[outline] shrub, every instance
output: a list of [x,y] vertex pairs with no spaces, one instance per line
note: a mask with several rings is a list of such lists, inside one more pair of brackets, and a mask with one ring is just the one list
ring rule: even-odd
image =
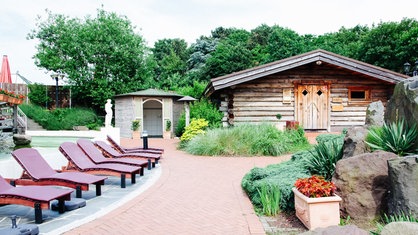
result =
[[23,104],[19,106],[26,115],[33,120],[38,123],[44,128],[48,130],[72,130],[74,126],[79,126],[100,125],[101,123],[96,114],[92,110],[88,109],[81,108],[63,109],[56,109],[52,111],[43,108],[39,106]]
[[409,127],[404,120],[399,120],[401,121],[388,124],[384,123],[383,128],[375,127],[370,129],[367,137],[366,138],[366,143],[374,150],[382,150],[394,153],[401,156],[417,153],[417,149],[415,147],[415,143],[418,137],[418,133],[416,125]]
[[182,142],[191,140],[191,139],[197,135],[206,133],[204,131],[208,125],[208,121],[207,121],[204,119],[192,119],[190,125],[186,127],[186,129],[180,139]]
[[184,146],[185,151],[197,155],[208,155],[212,156],[216,155],[241,156],[258,156],[262,155],[267,156],[278,156],[286,153],[305,148],[310,146],[306,138],[305,138],[303,129],[294,130],[290,130],[283,132],[278,130],[272,125],[268,124],[252,125],[246,124],[228,128],[219,128],[210,130],[204,135],[197,136]]
[[[208,126],[209,128],[213,128],[220,127],[221,125],[221,121],[223,116],[222,112],[219,111],[217,107],[208,100],[204,99],[199,100],[201,101],[196,101],[191,104],[190,107],[190,118],[193,119],[204,119],[208,121]],[[183,113],[179,119],[179,120],[176,126],[175,131],[176,136],[180,136],[184,133],[185,129],[185,114]]]
[[47,102],[48,103],[49,103],[53,100],[47,95],[46,89],[48,88],[44,85],[36,83],[35,83],[33,84],[29,84],[28,87],[30,92],[28,93],[28,97],[31,103],[38,106],[45,106]]
[[304,169],[299,160],[290,160],[282,163],[270,165],[264,168],[254,168],[243,177],[241,184],[244,189],[251,200],[253,204],[256,208],[262,208],[262,204],[260,196],[258,192],[263,184],[275,185],[279,188],[281,196],[279,205],[281,210],[288,211],[294,210],[294,196],[292,190],[294,186],[295,181],[299,178],[304,178],[310,176],[306,170]]
[[343,142],[337,139],[325,142],[320,142],[314,146],[314,149],[309,151],[311,156],[304,157],[302,161],[304,166],[311,174],[316,175],[324,176],[326,180],[331,180],[334,173],[337,161],[341,159],[343,155]]
[[135,119],[134,121],[133,119],[131,126],[131,130],[136,131],[138,131],[140,126],[141,126],[140,121],[139,119]]

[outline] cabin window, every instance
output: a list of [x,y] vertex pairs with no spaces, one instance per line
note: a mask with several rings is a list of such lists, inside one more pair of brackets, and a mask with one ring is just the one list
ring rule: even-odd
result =
[[370,101],[370,89],[368,88],[350,87],[352,88],[349,88],[349,101],[355,101],[353,102],[360,101]]

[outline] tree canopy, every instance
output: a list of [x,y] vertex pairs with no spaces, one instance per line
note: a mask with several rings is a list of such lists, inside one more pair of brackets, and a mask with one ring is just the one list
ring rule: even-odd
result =
[[[317,49],[322,49],[398,72],[402,72],[402,65],[406,62],[413,64],[418,58],[418,23],[416,19],[404,19],[399,22],[381,22],[370,27],[358,25],[352,28],[342,28],[338,31],[319,35],[300,35],[293,30],[276,25],[270,26],[263,24],[250,31],[242,29],[218,27],[211,32],[210,36],[202,36],[189,46],[184,39],[161,39],[155,42],[153,48],[147,48],[143,37],[135,32],[135,28],[126,17],[99,9],[95,18],[89,17],[82,19],[72,18],[49,12],[46,21],[40,18],[36,28],[27,36],[31,39],[38,39],[37,52],[34,57],[37,66],[52,71],[65,73],[73,87],[74,97],[83,98],[82,103],[101,109],[107,100],[117,94],[135,91],[151,87],[160,89],[197,92],[209,79]],[[193,89],[193,85],[200,88]]]

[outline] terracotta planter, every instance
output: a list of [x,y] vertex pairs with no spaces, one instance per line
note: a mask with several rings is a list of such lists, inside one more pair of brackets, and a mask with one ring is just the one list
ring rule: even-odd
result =
[[171,139],[171,131],[164,131],[163,134],[163,139]]
[[299,126],[299,122],[297,121],[286,121],[286,129],[297,129]]
[[7,102],[8,100],[8,96],[4,94],[0,94],[0,101],[2,101]]
[[14,103],[18,105],[23,103],[23,99],[17,99],[16,103]]
[[296,215],[299,219],[309,230],[313,230],[319,227],[326,227],[334,225],[338,225],[340,222],[340,217],[339,204],[342,199],[338,195],[329,197],[313,198],[307,197],[301,193],[295,188],[291,189],[294,193]]
[[139,131],[133,131],[132,134],[132,139],[141,139],[141,135]]

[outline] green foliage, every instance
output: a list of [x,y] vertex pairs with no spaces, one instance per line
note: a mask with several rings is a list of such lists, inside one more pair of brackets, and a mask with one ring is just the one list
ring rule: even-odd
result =
[[34,105],[27,105],[23,104],[19,106],[26,115],[33,120],[38,123],[44,128],[48,130],[73,130],[73,126],[85,126],[96,127],[102,124],[95,113],[92,110],[83,108],[61,109],[57,109],[50,111],[41,107]]
[[305,178],[310,176],[301,164],[299,160],[292,160],[284,162],[278,164],[270,165],[264,168],[254,168],[243,177],[241,184],[243,188],[246,192],[251,200],[253,204],[256,208],[262,208],[262,205],[260,195],[258,192],[263,185],[276,185],[280,191],[281,197],[279,205],[281,210],[288,211],[294,210],[294,196],[292,190],[293,186],[295,182],[298,178]]
[[136,131],[138,131],[140,126],[141,126],[140,121],[139,119],[136,119],[132,121],[131,126],[131,130]]
[[252,125],[247,124],[228,128],[209,129],[205,135],[197,136],[188,142],[184,147],[185,151],[197,155],[205,155],[214,156],[218,155],[231,156],[258,156],[262,155],[267,156],[278,156],[299,149],[303,149],[310,146],[306,139],[302,128],[295,130],[290,130],[283,132],[280,131],[272,125],[268,124]]
[[171,129],[171,122],[168,118],[166,121],[165,129],[166,131],[170,131]]
[[280,190],[277,185],[274,185],[262,184],[260,188],[256,188],[259,195],[262,207],[262,213],[267,216],[273,216],[277,215],[280,211],[280,203],[281,197]]
[[190,141],[191,139],[200,134],[204,134],[206,132],[204,131],[208,125],[208,121],[207,121],[204,119],[192,119],[189,125],[185,128],[185,132],[183,134],[180,138],[181,141],[184,142]]
[[[208,127],[211,128],[215,128],[220,126],[223,115],[214,104],[212,104],[209,100],[205,99],[201,99],[190,104],[190,118],[193,119],[204,119],[208,121]],[[177,125],[175,129],[175,132],[176,136],[182,136],[185,130],[185,114],[183,113],[179,119]]]
[[366,138],[366,143],[374,150],[382,150],[395,153],[400,156],[417,153],[418,150],[414,147],[418,136],[418,131],[416,125],[409,127],[404,120],[400,120],[400,121],[388,124],[384,123],[383,127],[380,128],[378,127],[371,128]]
[[320,142],[314,146],[314,149],[309,151],[311,155],[303,159],[303,164],[305,168],[313,175],[318,175],[323,176],[326,180],[330,181],[335,171],[336,163],[342,158],[343,154],[343,141],[336,139],[324,142]]
[[377,222],[376,227],[377,225],[377,230],[373,231],[370,232],[373,234],[377,234],[375,235],[381,234],[381,232],[384,226],[390,223],[395,222],[407,222],[418,223],[418,218],[416,217],[412,214],[407,214],[403,212],[399,213],[401,214],[390,215],[389,217],[386,213],[381,219],[381,222]]
[[65,15],[48,13],[47,19],[38,18],[37,28],[29,34],[27,38],[38,40],[37,51],[34,56],[36,65],[47,70],[66,74],[72,86],[73,98],[80,104],[102,111],[107,99],[119,94],[135,91],[141,88],[151,87],[153,75],[153,62],[147,58],[148,52],[142,37],[135,33],[135,29],[127,18],[114,13],[110,13],[100,9],[94,19],[88,15],[85,19],[71,18]]
[[29,90],[28,97],[30,101],[32,104],[45,107],[47,103],[49,103],[52,101],[50,97],[48,96],[46,91],[47,87],[44,85],[37,83],[33,83],[35,84],[29,84],[28,86]]

